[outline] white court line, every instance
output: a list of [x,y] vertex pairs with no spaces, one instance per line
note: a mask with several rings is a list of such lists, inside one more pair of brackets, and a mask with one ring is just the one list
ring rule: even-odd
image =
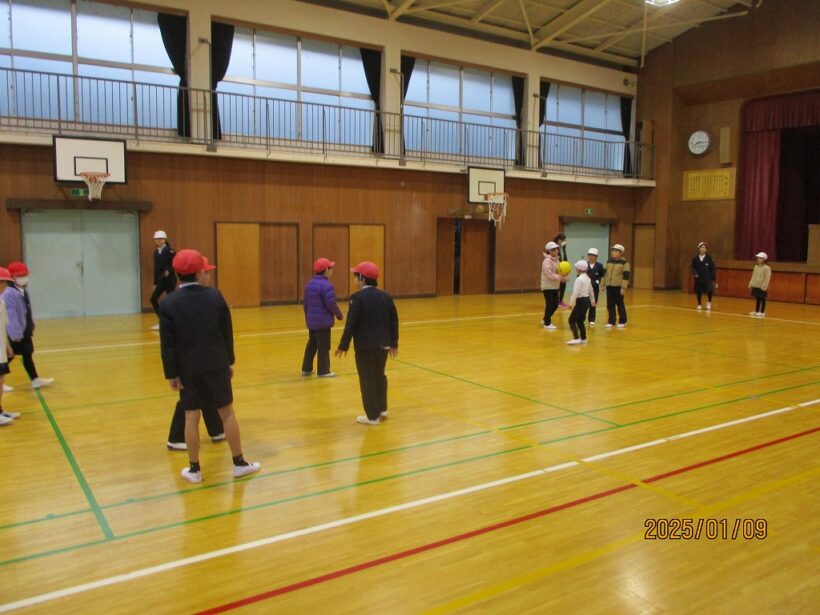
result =
[[[784,322],[802,325],[820,326],[820,322],[815,322],[795,320],[767,316],[764,318],[755,318],[745,313],[741,313],[725,312],[713,310],[699,312],[693,308],[687,308],[676,306],[652,305],[651,307],[662,309],[666,309],[684,311],[696,313],[710,313],[714,314],[744,318],[751,322],[762,321],[771,321]],[[628,306],[631,307],[641,307],[639,306]]]
[[[560,464],[405,503],[269,537],[134,571],[0,605],[0,614],[105,587],[141,578],[198,563],[296,538],[310,535],[398,512],[403,511],[481,491],[577,466],[582,462],[591,462],[704,433],[764,418],[794,410],[804,404],[799,404],[692,431],[584,458],[580,462],[574,461]],[[816,404],[819,400],[814,400],[805,404]]]
[[798,404],[797,403],[798,407],[805,407],[820,403],[820,399],[816,399]]

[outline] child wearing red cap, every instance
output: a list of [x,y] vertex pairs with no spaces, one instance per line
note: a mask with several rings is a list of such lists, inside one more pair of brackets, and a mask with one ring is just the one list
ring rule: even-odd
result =
[[243,456],[238,422],[234,414],[231,380],[233,375],[234,353],[231,316],[229,307],[218,290],[207,287],[210,271],[215,268],[196,250],[180,250],[172,261],[181,283],[178,291],[166,297],[160,305],[160,329],[161,353],[164,373],[172,390],[179,392],[179,398],[185,414],[185,439],[190,465],[182,470],[181,477],[193,483],[200,483],[202,479],[199,457],[199,427],[200,413],[204,407],[216,407],[222,420],[225,437],[228,442],[233,460],[233,477],[237,478],[259,471],[260,463],[246,461]]
[[[3,338],[3,348],[0,352],[0,426],[12,424],[13,420],[19,417],[19,413],[13,413],[4,411],[2,406],[3,390],[3,384],[5,375],[9,373],[8,359],[14,356],[6,334],[8,322],[8,318],[6,308],[4,302],[0,299],[0,334]],[[5,290],[7,283],[13,282],[12,276],[7,269],[0,267],[0,290]]]
[[303,308],[309,335],[304,354],[302,366],[302,376],[310,376],[313,372],[313,359],[318,353],[317,366],[317,376],[321,378],[335,377],[335,373],[330,370],[330,361],[331,329],[334,323],[334,318],[342,321],[343,315],[337,304],[334,288],[329,279],[332,275],[335,263],[326,258],[319,258],[314,262],[313,267],[314,276],[308,282],[305,287]]
[[9,321],[8,328],[8,334],[14,354],[22,357],[23,366],[31,380],[31,385],[34,390],[54,383],[54,378],[41,378],[38,374],[33,358],[34,351],[33,336],[35,325],[32,312],[30,297],[27,290],[28,278],[30,271],[24,263],[18,261],[8,264],[8,270],[14,281],[7,282],[7,288],[3,291],[2,298],[7,308]]
[[356,366],[359,376],[361,394],[366,415],[357,417],[357,422],[368,425],[379,425],[382,419],[387,419],[387,381],[385,370],[387,356],[396,357],[398,353],[398,333],[399,323],[397,311],[391,296],[376,287],[380,269],[372,262],[362,262],[352,269],[359,291],[351,295],[346,325],[335,356],[341,357],[347,354],[351,338],[354,342]]

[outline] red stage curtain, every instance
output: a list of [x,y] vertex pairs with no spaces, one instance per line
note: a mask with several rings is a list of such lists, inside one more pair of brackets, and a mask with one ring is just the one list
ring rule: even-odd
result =
[[773,260],[776,254],[776,231],[780,168],[780,130],[760,132],[753,132],[745,134],[744,159],[742,173],[743,180],[742,189],[743,198],[738,212],[736,254],[738,259],[752,259],[757,252],[766,252]]

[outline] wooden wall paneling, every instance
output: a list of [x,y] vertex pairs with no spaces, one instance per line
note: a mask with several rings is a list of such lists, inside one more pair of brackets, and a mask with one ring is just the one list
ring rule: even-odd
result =
[[250,307],[260,305],[260,225],[253,223],[216,223],[217,268],[216,275],[217,286],[231,307]]
[[349,253],[349,225],[313,225],[313,261],[320,257],[325,257],[335,262],[334,274],[331,280],[338,298],[347,298],[356,288],[350,286],[349,275],[350,264]]
[[[385,229],[383,225],[349,225],[349,262],[351,268],[361,261],[369,261],[374,263],[379,267],[380,275],[377,286],[388,291],[387,281],[387,274],[385,266],[385,248],[384,241]],[[349,274],[350,289],[355,289],[352,274]]]
[[453,295],[454,289],[455,259],[455,220],[450,218],[438,218],[437,223],[436,254],[436,296],[448,296]]
[[260,299],[262,303],[296,302],[300,297],[298,282],[298,226],[294,224],[288,225],[270,224],[260,224]]
[[654,281],[655,243],[655,225],[634,225],[634,246],[632,262],[632,272],[633,280],[631,286],[637,289],[654,289]]
[[820,305],[820,274],[807,274],[806,279],[806,285],[805,302],[814,305]]
[[460,294],[483,294],[489,292],[490,258],[490,222],[486,220],[463,220],[461,224]]
[[804,303],[806,292],[806,274],[802,273],[778,272],[773,272],[768,292],[768,297],[770,300],[787,302]]

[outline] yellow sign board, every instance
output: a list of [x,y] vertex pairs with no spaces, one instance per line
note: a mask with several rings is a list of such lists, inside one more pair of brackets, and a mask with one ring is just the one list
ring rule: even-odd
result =
[[684,171],[683,182],[683,201],[712,200],[730,200],[735,198],[735,168],[722,168],[720,169],[713,169],[690,171]]

